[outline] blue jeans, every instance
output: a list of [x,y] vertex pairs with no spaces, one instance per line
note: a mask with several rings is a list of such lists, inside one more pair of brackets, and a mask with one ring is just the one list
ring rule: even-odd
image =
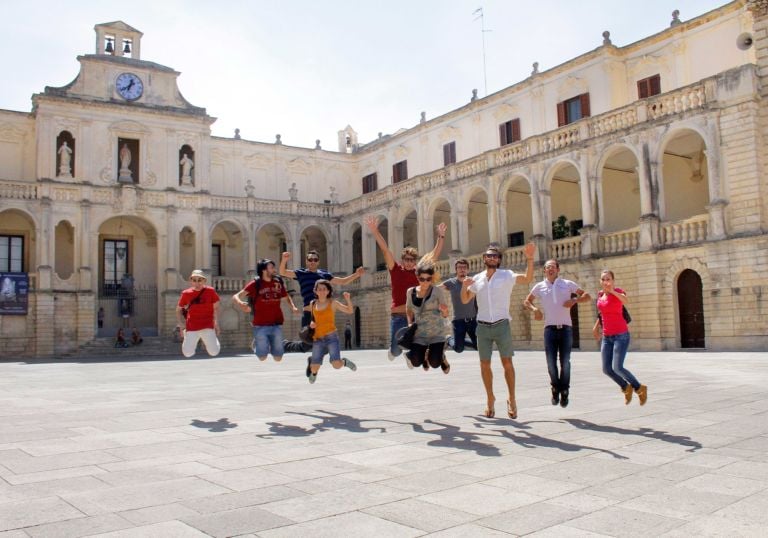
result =
[[601,349],[603,373],[612,379],[624,390],[628,384],[637,390],[640,386],[639,382],[630,371],[624,368],[624,362],[630,341],[630,333],[626,332],[620,334],[609,336],[603,336],[602,340]]
[[[554,389],[559,392],[569,389],[571,368],[570,359],[573,337],[572,326],[563,325],[559,330],[557,326],[549,325],[544,328],[544,341],[547,366],[551,384]],[[560,371],[558,374],[558,356],[559,355]]]
[[282,330],[282,325],[269,325],[267,326],[254,326],[252,329],[255,345],[254,352],[257,357],[264,358],[270,353],[275,357],[282,357],[284,353]]
[[407,327],[408,323],[405,314],[400,314],[396,315],[392,315],[390,319],[390,335],[391,333],[390,351],[393,356],[399,356],[402,352],[402,350],[396,341],[396,332],[402,328]]
[[324,356],[327,352],[330,356],[330,362],[341,360],[340,343],[337,332],[334,332],[313,341],[314,342],[312,350],[311,363],[314,364],[322,364]]
[[[477,322],[476,318],[469,318],[465,319],[455,319],[452,321],[453,331],[453,336],[448,339],[448,343],[456,353],[462,353],[466,345],[467,346],[477,350],[477,337],[476,332],[477,326]],[[467,339],[468,335],[469,341]]]

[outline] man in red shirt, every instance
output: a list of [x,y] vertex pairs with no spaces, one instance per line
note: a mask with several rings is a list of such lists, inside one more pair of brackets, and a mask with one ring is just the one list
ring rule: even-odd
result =
[[177,325],[183,333],[182,352],[185,357],[190,357],[194,355],[199,340],[203,340],[206,350],[210,356],[216,356],[220,351],[220,344],[217,337],[219,333],[218,319],[220,299],[214,288],[206,285],[207,276],[201,270],[197,269],[192,272],[190,279],[191,287],[183,291],[176,308]]
[[[398,330],[407,326],[406,309],[406,295],[409,288],[419,285],[415,270],[418,259],[418,250],[413,247],[406,247],[401,252],[401,263],[397,263],[393,254],[378,228],[378,218],[374,216],[366,217],[365,222],[375,239],[383,254],[390,275],[392,300],[391,305],[390,334],[391,340],[388,355],[389,361],[393,360],[402,353],[402,349],[397,345],[396,336]],[[423,257],[423,261],[429,261],[436,262],[442,249],[447,228],[446,223],[439,223],[437,230],[437,240],[434,249]]]
[[265,360],[270,352],[275,361],[280,361],[284,353],[282,329],[284,318],[281,306],[281,301],[286,301],[294,313],[298,312],[282,281],[276,274],[276,268],[274,262],[268,259],[263,259],[258,262],[256,269],[258,276],[233,296],[233,300],[239,308],[245,312],[253,312],[252,324],[254,352],[261,361]]

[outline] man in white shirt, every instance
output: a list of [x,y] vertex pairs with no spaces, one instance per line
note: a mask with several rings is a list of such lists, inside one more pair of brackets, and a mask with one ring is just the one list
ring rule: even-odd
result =
[[[545,320],[544,339],[546,360],[551,383],[552,405],[560,404],[563,408],[567,407],[569,400],[570,376],[570,357],[573,339],[570,308],[577,303],[590,301],[591,297],[574,282],[559,277],[559,263],[552,259],[545,262],[544,268],[545,278],[534,286],[523,303],[526,309],[533,312],[536,321]],[[533,305],[535,298],[539,298],[541,305],[540,309]],[[560,373],[557,365],[558,353],[560,361]]]
[[517,419],[517,411],[515,395],[515,373],[512,361],[513,351],[511,330],[509,325],[511,292],[516,283],[526,284],[531,282],[533,277],[533,260],[536,246],[532,242],[525,246],[524,252],[527,262],[527,270],[524,275],[505,269],[499,269],[501,254],[497,246],[490,245],[482,256],[486,269],[473,277],[466,277],[462,283],[462,303],[468,303],[476,297],[478,309],[477,322],[477,338],[482,380],[487,394],[487,404],[484,415],[489,418],[495,416],[492,369],[490,363],[494,341],[499,351],[509,394],[507,405],[508,416],[513,419]]

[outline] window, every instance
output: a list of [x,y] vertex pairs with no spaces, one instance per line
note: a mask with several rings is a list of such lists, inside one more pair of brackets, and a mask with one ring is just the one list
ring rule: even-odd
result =
[[394,164],[393,167],[393,183],[397,183],[404,180],[408,179],[407,164],[407,159]]
[[211,244],[211,273],[214,277],[222,275],[221,258],[221,244]]
[[650,77],[637,81],[638,98],[641,99],[660,94],[661,93],[660,82],[660,75],[657,74]]
[[516,142],[521,139],[520,124],[520,120],[517,118],[499,125],[500,145],[502,146]]
[[374,173],[367,175],[362,178],[362,190],[363,194],[373,192],[377,190],[377,173]]
[[0,235],[0,272],[23,272],[24,240],[23,236]]
[[104,240],[103,247],[104,256],[103,263],[104,268],[103,279],[104,288],[115,290],[120,288],[120,283],[124,274],[128,273],[129,261],[129,246],[127,240]]
[[590,107],[589,92],[561,102],[557,106],[558,126],[566,125],[574,122],[580,119],[590,116]]
[[516,247],[525,245],[524,236],[524,231],[517,231],[519,232],[509,233],[508,236],[508,247]]
[[451,142],[443,145],[444,162],[444,166],[448,166],[448,165],[456,163],[456,147],[455,140]]

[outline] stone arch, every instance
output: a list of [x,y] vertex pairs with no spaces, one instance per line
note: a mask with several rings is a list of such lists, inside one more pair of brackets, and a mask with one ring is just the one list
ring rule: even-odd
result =
[[697,215],[706,214],[710,199],[710,184],[709,159],[707,155],[707,135],[694,124],[677,125],[663,135],[658,147],[659,204],[660,218],[665,221],[683,220]]
[[7,267],[0,268],[1,271],[9,270],[13,272],[33,272],[37,266],[37,232],[40,228],[37,218],[25,209],[20,208],[7,207],[0,211],[0,234],[7,237],[7,244],[2,248],[8,248],[13,254],[7,263]]
[[581,190],[580,185],[583,179],[577,162],[569,158],[563,158],[556,161],[549,167],[542,180],[542,185],[549,193],[549,207],[544,210],[550,223],[544,222],[544,229],[555,239],[578,235],[578,230],[583,226],[583,218],[581,202]]
[[[420,220],[419,207],[414,201],[408,201],[400,204],[396,212],[396,219],[394,223],[395,229],[402,228],[402,235],[400,244],[403,247],[410,246],[419,249],[419,228],[421,224]],[[399,258],[399,252],[393,251],[396,258]],[[394,242],[389,242],[390,247],[394,247]]]
[[600,230],[604,232],[611,232],[630,229],[638,226],[642,211],[639,169],[641,161],[635,148],[623,141],[609,146],[603,150],[598,161],[596,175],[598,179],[597,202],[597,222]]
[[679,302],[677,282],[684,270],[691,270],[697,273],[701,280],[704,317],[704,329],[706,337],[711,334],[710,326],[712,318],[711,314],[713,306],[712,295],[706,292],[712,288],[712,277],[705,263],[699,257],[683,257],[675,260],[666,271],[662,280],[661,295],[671,301],[671,308],[660,305],[659,323],[662,330],[662,337],[666,343],[668,348],[679,348],[681,335]]
[[502,210],[500,212],[503,247],[509,247],[520,246],[531,239],[534,233],[534,209],[531,189],[532,181],[524,174],[511,174],[501,182],[498,197]]
[[205,259],[203,263],[211,269],[211,277],[226,276],[231,277],[240,276],[246,272],[247,256],[247,249],[243,247],[249,243],[245,226],[236,219],[222,218],[213,224],[210,228],[208,235],[210,243],[211,255],[210,263]]
[[287,251],[288,247],[288,243],[292,240],[289,230],[281,223],[277,222],[267,222],[260,225],[255,232],[256,254],[256,260],[267,258],[272,260],[279,265],[282,252]]
[[452,221],[458,217],[454,211],[450,200],[444,196],[437,196],[431,200],[427,210],[427,216],[426,221],[435,229],[439,224],[444,223],[447,227],[444,245],[440,254],[439,259],[448,259],[454,243]]
[[[320,258],[319,267],[324,268],[329,268],[329,256],[328,247],[330,240],[327,231],[323,226],[315,224],[308,224],[299,232],[300,244],[300,252],[302,260],[301,266],[304,266],[304,260],[309,250],[317,250]],[[296,265],[300,266],[297,260]]]
[[75,228],[68,220],[64,219],[59,221],[56,225],[54,233],[54,270],[58,277],[63,280],[69,279],[74,272],[75,264]]
[[467,248],[469,255],[481,252],[486,248],[490,241],[490,218],[489,203],[491,203],[489,191],[482,185],[475,184],[469,187],[461,198],[460,207],[466,207],[467,229],[468,233]]
[[[143,218],[132,215],[114,215],[106,218],[97,224],[99,261],[98,267],[100,287],[107,286],[116,286],[121,277],[120,272],[124,271],[132,275],[135,285],[156,287],[158,279],[157,270],[158,259],[157,246],[157,231],[153,223]],[[123,256],[116,250],[109,254],[108,249],[116,249],[125,247],[127,249]],[[112,262],[107,261],[110,257]]]

